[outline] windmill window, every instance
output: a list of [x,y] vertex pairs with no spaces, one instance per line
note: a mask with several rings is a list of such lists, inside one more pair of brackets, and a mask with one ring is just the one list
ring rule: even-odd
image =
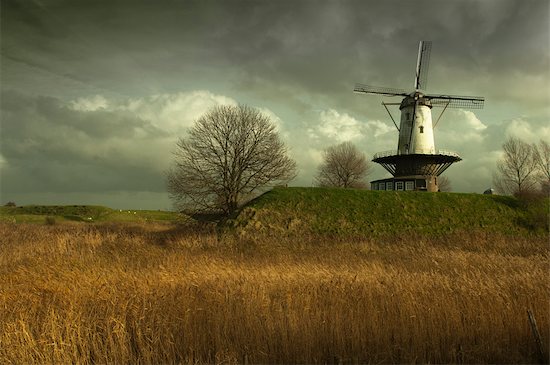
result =
[[394,190],[393,187],[393,182],[387,182],[386,185],[386,190]]
[[420,129],[420,133],[424,133],[424,128],[425,127],[421,126],[418,128]]
[[409,121],[410,119],[410,113],[407,112],[406,115],[406,120]]
[[396,188],[396,190],[403,191],[404,189],[404,184],[401,180],[400,182],[396,182],[395,184]]
[[405,190],[414,190],[414,181],[406,181],[405,184]]

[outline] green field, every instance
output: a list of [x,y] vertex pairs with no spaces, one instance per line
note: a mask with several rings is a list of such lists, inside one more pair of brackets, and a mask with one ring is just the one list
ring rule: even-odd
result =
[[[467,231],[497,232],[504,234],[548,234],[549,199],[544,199],[527,205],[510,196],[450,193],[400,192],[324,188],[275,188],[245,205],[235,219],[227,220],[226,229],[257,234],[278,232],[287,235],[307,233],[344,237],[375,237],[413,232],[417,234],[443,234]],[[155,210],[119,210],[101,206],[83,205],[51,206],[29,205],[18,207],[0,207],[0,222],[24,223],[67,222],[157,222],[176,223],[190,220],[189,216],[175,212]]]
[[71,205],[63,206],[53,205],[49,206],[33,205],[13,207],[4,206],[0,208],[0,222],[27,223],[45,223],[48,216],[50,222],[145,222],[149,221],[154,222],[175,222],[184,218],[183,216],[175,212],[160,211],[152,210],[117,210],[101,206],[83,205]]

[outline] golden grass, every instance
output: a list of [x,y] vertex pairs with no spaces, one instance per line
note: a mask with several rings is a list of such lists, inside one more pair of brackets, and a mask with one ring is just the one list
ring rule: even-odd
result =
[[549,340],[549,250],[546,238],[512,237],[480,233],[459,234],[437,237],[390,237],[386,239],[339,240],[320,237],[264,238],[219,236],[212,230],[181,228],[165,225],[63,225],[49,226],[0,224],[0,362],[6,364],[37,363],[243,363],[531,363],[536,361],[534,341],[528,324],[526,310],[533,309],[545,345]]

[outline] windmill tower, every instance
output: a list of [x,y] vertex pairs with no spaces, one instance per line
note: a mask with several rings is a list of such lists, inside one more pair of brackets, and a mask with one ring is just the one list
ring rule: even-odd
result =
[[[399,133],[397,150],[381,152],[374,155],[373,161],[382,165],[394,177],[371,182],[371,190],[417,190],[438,191],[437,177],[442,173],[452,164],[461,160],[457,153],[435,148],[433,129],[447,108],[456,108],[479,109],[483,108],[484,102],[484,97],[426,94],[427,74],[431,49],[431,41],[421,41],[419,46],[414,87],[414,91],[408,92],[402,89],[398,89],[357,84],[353,92],[371,94],[379,94],[387,96],[402,96],[403,100],[399,103],[383,103]],[[399,127],[388,109],[387,105],[398,105],[401,112]],[[432,123],[432,107],[442,107],[443,109],[435,123]]]

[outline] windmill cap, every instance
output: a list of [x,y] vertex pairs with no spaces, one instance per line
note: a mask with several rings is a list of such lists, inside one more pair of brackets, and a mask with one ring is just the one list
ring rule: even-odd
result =
[[404,109],[402,108],[413,106],[417,103],[417,105],[422,105],[427,106],[432,109],[432,105],[430,99],[425,97],[421,92],[416,91],[405,97],[402,101],[400,105],[399,109]]

